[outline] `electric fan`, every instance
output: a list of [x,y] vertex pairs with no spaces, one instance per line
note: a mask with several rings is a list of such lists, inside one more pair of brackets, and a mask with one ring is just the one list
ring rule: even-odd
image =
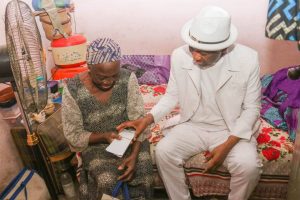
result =
[[45,60],[43,54],[43,50],[40,37],[40,34],[37,27],[35,19],[32,15],[32,12],[28,5],[21,1],[13,0],[6,6],[5,20],[6,40],[12,69],[19,95],[24,111],[28,114],[41,111],[47,105],[47,92],[46,79]]
[[13,85],[17,92],[17,97],[25,123],[24,124],[27,131],[27,142],[30,147],[31,145],[36,162],[37,171],[41,173],[46,182],[51,195],[56,200],[53,187],[51,183],[51,178],[47,170],[46,159],[43,155],[41,146],[39,144],[38,138],[36,134],[35,125],[29,117],[34,113],[38,113],[43,110],[47,103],[47,87],[46,82],[47,82],[45,66],[45,60],[39,31],[35,19],[29,6],[21,0],[12,0],[7,5],[5,15],[5,22],[6,40],[10,63],[10,65],[14,79]]

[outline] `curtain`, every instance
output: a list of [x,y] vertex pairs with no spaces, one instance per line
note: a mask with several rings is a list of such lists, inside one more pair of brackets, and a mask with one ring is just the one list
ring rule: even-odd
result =
[[266,37],[273,39],[280,40],[298,41],[298,48],[300,51],[300,5],[299,0],[270,0],[269,3],[266,28],[265,33]]

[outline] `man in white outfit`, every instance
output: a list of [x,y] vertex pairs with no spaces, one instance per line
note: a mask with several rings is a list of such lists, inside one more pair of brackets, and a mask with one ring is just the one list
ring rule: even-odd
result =
[[180,107],[180,115],[170,128],[164,130],[165,137],[157,144],[155,154],[157,165],[170,199],[175,200],[187,200],[191,198],[185,179],[183,165],[190,157],[201,152],[209,150],[211,154],[207,155],[207,167],[204,171],[208,173],[215,170],[222,164],[228,169],[231,175],[229,200],[247,200],[259,180],[261,168],[261,162],[257,155],[255,134],[259,126],[261,85],[260,84],[258,57],[257,52],[243,45],[234,44],[238,34],[229,14],[221,8],[213,6],[209,6],[202,9],[198,15],[183,26],[181,35],[186,44],[174,50],[171,59],[171,72],[166,93],[152,110],[144,117],[134,121],[125,122],[118,127],[119,131],[127,127],[134,127],[136,131],[136,137],[151,123],[157,123],[179,103]]

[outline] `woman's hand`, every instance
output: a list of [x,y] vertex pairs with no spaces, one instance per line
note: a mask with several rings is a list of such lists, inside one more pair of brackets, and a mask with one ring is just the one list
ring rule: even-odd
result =
[[147,114],[146,116],[132,121],[128,121],[124,122],[117,127],[118,132],[121,132],[123,129],[128,128],[134,128],[135,130],[135,135],[133,139],[134,142],[139,136],[150,124],[154,122],[154,120],[152,114]]
[[106,132],[108,133],[104,133],[104,137],[105,143],[106,141],[109,145],[114,139],[120,140],[121,138],[122,137],[114,132]]
[[123,170],[125,169],[124,173],[122,175],[118,177],[118,180],[124,181],[127,182],[125,181],[130,181],[132,179],[136,169],[136,157],[134,156],[131,156],[127,157],[127,158],[123,160],[122,164],[118,167],[118,170]]
[[137,141],[133,143],[130,156],[123,160],[122,164],[118,167],[118,170],[123,170],[125,169],[124,173],[119,178],[118,176],[118,180],[126,181],[130,181],[132,179],[136,169],[136,163],[141,146],[141,142]]
[[113,139],[117,139],[120,140],[121,138],[121,136],[116,133],[111,131],[112,132],[98,133],[92,133],[89,138],[89,144],[91,144],[106,143],[110,144],[113,140]]

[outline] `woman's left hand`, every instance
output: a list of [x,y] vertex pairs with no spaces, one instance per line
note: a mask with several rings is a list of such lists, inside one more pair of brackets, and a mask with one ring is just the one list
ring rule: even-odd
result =
[[120,176],[119,175],[118,180],[126,181],[124,182],[129,181],[133,178],[133,177],[136,167],[136,157],[135,157],[131,155],[132,156],[130,156],[123,160],[122,164],[118,167],[118,170],[123,170],[125,169],[124,173],[122,173],[124,174]]

